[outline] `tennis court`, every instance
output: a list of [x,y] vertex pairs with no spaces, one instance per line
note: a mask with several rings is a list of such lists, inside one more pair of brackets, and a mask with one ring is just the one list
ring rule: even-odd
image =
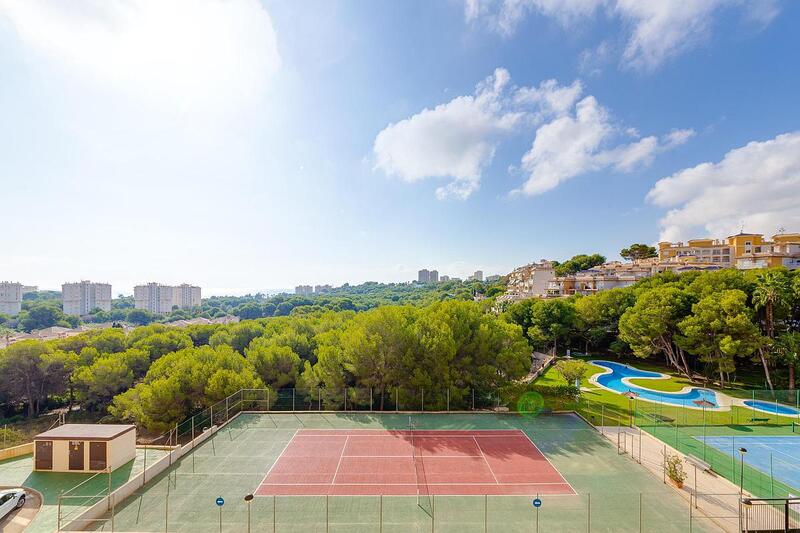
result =
[[[692,518],[691,507],[674,490],[627,457],[580,418],[573,415],[528,416],[492,413],[413,413],[413,430],[407,413],[242,413],[223,425],[219,431],[113,509],[114,531],[144,532],[239,533],[246,531],[344,533],[468,532],[597,531],[633,532],[643,531],[684,532],[693,524],[693,531],[715,531],[711,520]],[[541,498],[541,508],[532,507],[532,498]],[[278,483],[297,484],[291,490]],[[110,529],[110,521],[96,529]]]
[[424,494],[447,495],[496,495],[575,494],[572,488],[523,431],[517,430],[357,430],[326,430],[302,429],[295,433],[256,491],[256,496],[287,495],[406,495]]
[[741,460],[740,447],[746,450],[744,459],[746,465],[772,475],[776,479],[800,493],[800,436],[703,436],[694,438],[703,441],[707,445],[737,460]]

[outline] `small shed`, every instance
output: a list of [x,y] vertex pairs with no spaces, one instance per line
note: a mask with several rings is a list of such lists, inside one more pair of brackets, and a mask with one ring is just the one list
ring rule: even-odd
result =
[[65,424],[34,436],[34,471],[70,472],[89,472],[112,471],[134,459],[136,455],[136,431],[134,425],[106,424]]

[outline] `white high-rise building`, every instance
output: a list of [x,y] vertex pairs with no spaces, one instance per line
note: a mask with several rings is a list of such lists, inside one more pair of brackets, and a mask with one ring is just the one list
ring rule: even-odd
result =
[[201,306],[201,288],[186,283],[176,286],[166,285],[153,282],[147,284],[134,287],[134,303],[136,309],[143,309],[156,314],[163,314],[171,312],[174,308],[183,309],[189,309]]
[[100,309],[104,311],[111,311],[111,296],[112,292],[111,285],[107,283],[94,283],[86,280],[78,282],[62,284],[62,294],[63,310],[64,314],[82,316],[87,315],[95,309]]
[[15,316],[21,311],[22,291],[22,286],[20,283],[4,281],[0,283],[0,313]]

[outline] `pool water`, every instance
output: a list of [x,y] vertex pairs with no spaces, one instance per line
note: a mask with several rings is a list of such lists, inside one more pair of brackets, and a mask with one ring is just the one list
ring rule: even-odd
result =
[[790,416],[796,416],[800,414],[800,410],[795,408],[778,403],[758,400],[745,400],[743,403],[748,407],[761,411],[772,414]]
[[669,377],[661,373],[641,370],[624,364],[609,361],[595,360],[590,362],[611,371],[600,375],[595,378],[596,382],[602,386],[621,394],[630,391],[638,394],[638,399],[642,399],[687,407],[701,408],[693,402],[704,400],[710,403],[706,409],[720,409],[716,391],[694,387],[686,391],[674,393],[660,392],[637,386],[623,381],[626,378],[662,378]]

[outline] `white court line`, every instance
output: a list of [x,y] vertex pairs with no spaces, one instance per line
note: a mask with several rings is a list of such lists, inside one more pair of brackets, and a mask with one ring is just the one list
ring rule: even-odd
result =
[[269,475],[274,467],[278,462],[283,455],[290,444],[299,430],[298,428],[294,433],[292,437],[286,444],[279,455],[274,461],[270,467],[267,471],[264,477],[256,488],[256,492],[261,485],[263,485]]
[[[414,456],[408,455],[409,456],[403,455],[346,455],[342,457],[355,458],[411,458]],[[416,457],[424,457],[428,459],[445,458],[480,458],[484,456],[478,455],[436,455],[425,455],[423,456],[419,455]]]
[[552,463],[549,459],[538,447],[533,441],[528,434],[520,430],[520,431],[528,440],[531,444],[536,450],[548,463],[564,482],[564,483],[568,485],[575,495],[578,494],[572,485],[566,479],[561,473]]
[[349,440],[349,436],[348,435],[340,453],[340,455],[334,475],[332,480],[330,484],[332,486],[334,485],[336,480],[336,476],[338,475],[339,468],[341,464],[342,458],[344,457],[343,453],[346,448],[348,440]]
[[482,450],[482,449],[476,438],[473,435],[473,439],[476,445],[481,453],[481,457],[483,457],[485,463],[497,485],[499,485],[499,482],[496,477]]
[[[336,485],[339,486],[415,486],[417,483],[361,483],[349,482]],[[505,486],[524,486],[551,485],[560,486],[567,483],[551,482],[539,482],[535,483],[499,483],[495,485],[502,487]],[[482,483],[458,482],[452,483],[429,483],[426,485],[439,486],[491,486],[492,482]],[[328,483],[268,483],[269,486],[332,486]]]

